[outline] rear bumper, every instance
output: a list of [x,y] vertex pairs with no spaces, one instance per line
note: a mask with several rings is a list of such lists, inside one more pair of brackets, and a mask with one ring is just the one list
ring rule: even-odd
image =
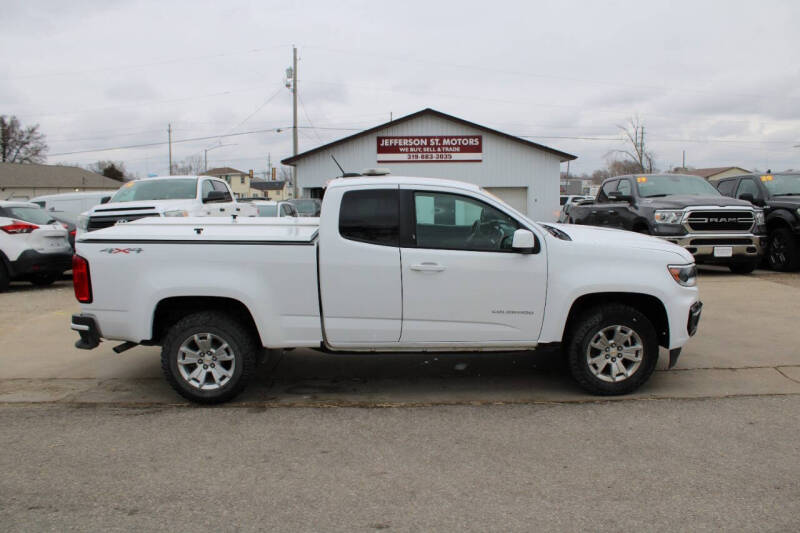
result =
[[94,317],[80,314],[72,315],[71,324],[71,329],[78,332],[80,339],[75,344],[76,348],[88,350],[95,348],[100,344],[100,332]]
[[[683,247],[693,255],[697,263],[711,263],[728,264],[734,262],[739,262],[756,260],[764,254],[766,246],[766,235],[742,234],[700,234],[696,233],[675,237],[661,236],[663,239]],[[723,247],[731,249],[731,255],[722,257],[715,255],[715,248]]]
[[34,250],[26,250],[20,255],[16,261],[9,261],[11,277],[16,278],[45,273],[46,274],[60,274],[72,268],[72,253],[58,253],[46,254],[38,252]]

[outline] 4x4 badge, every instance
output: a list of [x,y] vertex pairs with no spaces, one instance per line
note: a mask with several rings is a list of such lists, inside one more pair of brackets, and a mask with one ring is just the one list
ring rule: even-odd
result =
[[137,254],[143,251],[141,248],[107,248],[99,250],[101,253],[116,254],[128,254],[135,253]]

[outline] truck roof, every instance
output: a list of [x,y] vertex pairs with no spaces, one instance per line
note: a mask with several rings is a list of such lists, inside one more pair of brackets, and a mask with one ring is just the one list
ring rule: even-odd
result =
[[458,188],[473,191],[481,191],[479,186],[461,181],[437,178],[398,176],[386,175],[388,176],[348,178],[338,178],[330,181],[327,185],[328,189],[341,187],[358,186],[391,185],[421,185]]

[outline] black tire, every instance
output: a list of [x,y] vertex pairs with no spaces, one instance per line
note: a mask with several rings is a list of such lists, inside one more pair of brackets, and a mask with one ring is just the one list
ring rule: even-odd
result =
[[[170,328],[164,340],[161,356],[162,370],[168,383],[183,397],[194,402],[204,404],[213,404],[229,401],[242,392],[256,369],[258,352],[260,347],[254,334],[229,315],[217,312],[199,312],[183,318]],[[182,345],[195,335],[211,334],[225,342],[230,348],[233,357],[232,374],[226,382],[216,389],[203,390],[187,381],[181,374],[178,367],[179,351]],[[212,379],[205,373],[204,380]]]
[[8,289],[10,282],[10,278],[8,273],[4,264],[0,260],[0,293],[4,292]]
[[783,272],[794,271],[800,269],[800,246],[796,237],[787,227],[780,227],[771,231],[769,234],[766,256],[769,267],[774,270]]
[[[590,309],[577,318],[569,333],[566,345],[566,355],[572,376],[583,389],[595,395],[619,395],[633,392],[648,380],[655,369],[659,354],[659,346],[655,328],[646,316],[634,308],[623,304],[610,303],[597,306]],[[615,382],[604,381],[591,370],[588,358],[589,345],[602,330],[618,325],[630,329],[640,337],[642,347],[639,365],[630,376]]]
[[59,275],[52,273],[44,273],[40,274],[37,274],[31,277],[29,280],[33,285],[42,287],[52,285],[56,280]]
[[632,230],[637,233],[646,235],[650,235],[651,233],[648,227],[646,226],[637,226]]
[[757,259],[756,261],[740,262],[730,263],[728,266],[731,272],[737,274],[749,274],[753,272],[757,267],[759,263]]

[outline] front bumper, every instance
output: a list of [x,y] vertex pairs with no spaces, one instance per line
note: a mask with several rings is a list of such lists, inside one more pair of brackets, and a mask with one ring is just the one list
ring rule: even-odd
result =
[[[766,247],[766,235],[742,234],[700,234],[696,233],[679,236],[661,236],[661,238],[684,248],[693,255],[698,263],[720,263],[725,264],[733,262],[756,260],[764,254]],[[731,255],[719,256],[715,255],[715,249],[720,247],[731,248]]]
[[77,331],[81,337],[75,344],[76,348],[88,350],[95,348],[100,344],[100,331],[94,318],[90,316],[80,314],[72,315],[71,322],[71,329]]
[[61,252],[57,253],[41,253],[34,250],[26,250],[19,256],[17,260],[9,262],[10,268],[10,274],[12,278],[24,277],[39,274],[60,274],[72,268],[72,252],[65,253]]

